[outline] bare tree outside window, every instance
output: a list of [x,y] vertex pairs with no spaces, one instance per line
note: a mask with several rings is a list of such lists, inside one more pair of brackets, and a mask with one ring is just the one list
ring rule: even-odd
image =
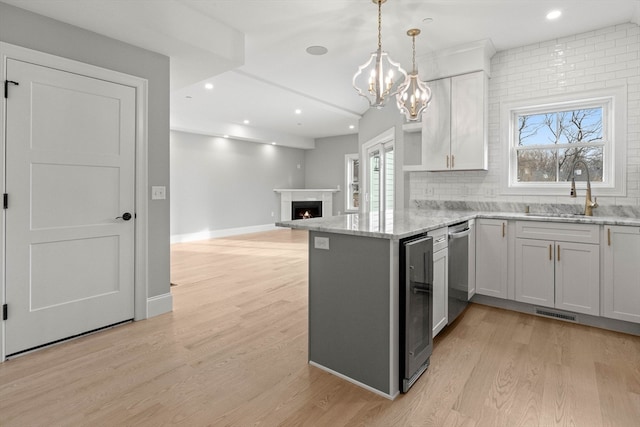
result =
[[[572,167],[576,161],[581,160],[588,165],[588,172],[592,182],[603,182],[604,151],[603,130],[603,111],[602,107],[592,108],[518,115],[517,144],[517,177],[519,182],[559,182],[568,180]],[[586,180],[586,171],[576,170],[575,180]]]

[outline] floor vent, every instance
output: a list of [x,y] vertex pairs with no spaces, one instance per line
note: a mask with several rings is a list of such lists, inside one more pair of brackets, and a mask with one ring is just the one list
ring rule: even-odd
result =
[[536,308],[535,314],[539,315],[558,319],[573,322],[577,322],[577,318],[575,314],[571,314],[560,312],[553,311],[545,309]]

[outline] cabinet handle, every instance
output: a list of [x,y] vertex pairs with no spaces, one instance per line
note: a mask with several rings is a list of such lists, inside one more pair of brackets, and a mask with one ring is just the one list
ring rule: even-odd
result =
[[504,239],[505,235],[505,224],[503,221],[502,226],[502,236]]
[[553,260],[552,255],[552,246],[550,243],[549,248],[549,260],[551,261]]
[[455,156],[453,155],[451,155],[451,166],[452,170],[455,166],[454,167],[455,160]]
[[609,227],[607,230],[607,234],[608,246],[611,246],[611,230]]
[[446,168],[449,168],[449,155],[446,155]]
[[557,245],[557,260],[559,263],[561,259],[560,256],[560,245]]

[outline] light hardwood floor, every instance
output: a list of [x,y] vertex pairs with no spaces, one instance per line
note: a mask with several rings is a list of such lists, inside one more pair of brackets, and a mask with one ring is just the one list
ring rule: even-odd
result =
[[391,402],[307,364],[307,232],[284,229],[270,232],[172,246],[174,312],[77,339],[0,364],[0,426],[126,426],[130,425],[239,426],[507,426],[594,426],[631,427],[640,425],[640,337],[631,336],[473,304],[456,322],[445,329],[436,339],[430,368],[408,393]]

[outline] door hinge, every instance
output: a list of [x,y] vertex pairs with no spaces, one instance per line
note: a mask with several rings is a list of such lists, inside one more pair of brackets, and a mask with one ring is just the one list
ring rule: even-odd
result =
[[7,320],[8,318],[8,305],[6,304],[4,304],[2,308],[2,320]]
[[8,195],[9,194],[5,193],[3,195],[3,209],[8,209]]
[[8,98],[8,85],[11,84],[18,86],[19,84],[19,83],[15,81],[5,80],[4,83],[4,98]]

